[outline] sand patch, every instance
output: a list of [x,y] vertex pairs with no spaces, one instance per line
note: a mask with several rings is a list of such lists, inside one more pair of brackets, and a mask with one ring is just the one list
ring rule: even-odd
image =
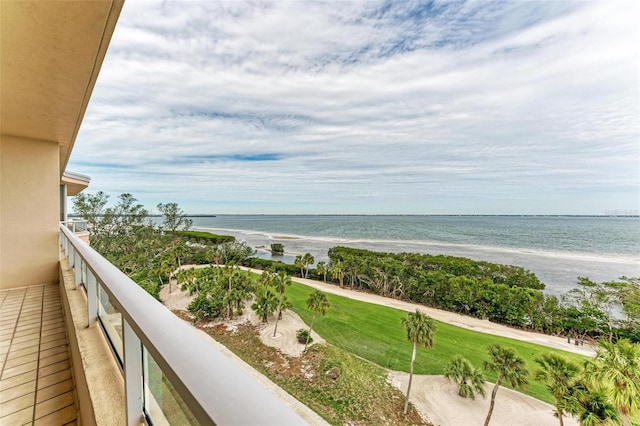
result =
[[[288,355],[296,357],[301,355],[304,348],[304,344],[300,344],[297,340],[296,335],[297,330],[302,328],[307,329],[309,328],[296,313],[292,311],[284,311],[282,319],[278,321],[276,335],[274,338],[275,316],[270,318],[268,324],[261,324],[259,337],[264,344],[275,348]],[[326,342],[313,330],[311,336],[314,340],[310,345]]]
[[[240,325],[248,322],[259,327],[260,332],[259,337],[265,345],[275,348],[288,355],[298,357],[303,353],[304,345],[297,342],[296,333],[300,328],[308,329],[308,325],[293,311],[284,311],[282,320],[278,320],[276,336],[273,336],[275,325],[275,315],[270,318],[265,325],[251,308],[252,300],[246,302],[242,314],[231,320],[226,319],[213,321],[202,325],[203,328],[212,327],[221,324],[225,324],[228,330],[233,331]],[[176,283],[164,285],[161,289],[160,297],[163,304],[171,310],[186,311],[188,306],[195,297],[195,294],[190,296],[188,291],[182,291]],[[312,331],[313,344],[326,342],[316,332]]]
[[[486,398],[478,397],[474,400],[458,396],[457,384],[448,381],[443,375],[414,375],[412,385],[410,400],[423,417],[437,426],[483,425],[489,408],[490,397],[493,387],[493,383],[485,383]],[[553,414],[554,406],[513,390],[502,387],[498,391],[490,425],[553,426],[558,425],[558,420]],[[406,393],[409,373],[391,371],[388,377],[388,381],[402,392]],[[568,426],[577,426],[578,422],[571,418],[564,416],[564,424]]]

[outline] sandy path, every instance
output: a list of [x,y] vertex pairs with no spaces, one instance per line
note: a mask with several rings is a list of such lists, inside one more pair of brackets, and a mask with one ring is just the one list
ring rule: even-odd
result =
[[[410,400],[421,414],[435,425],[443,426],[474,425],[483,425],[488,411],[493,384],[489,383],[485,384],[486,398],[478,397],[474,400],[457,396],[457,385],[449,381],[443,376],[414,375]],[[507,388],[501,387],[498,391],[490,425],[549,426],[554,426],[558,424],[558,420],[553,414],[554,406]],[[392,384],[405,394],[407,386],[409,374],[400,372],[390,372],[388,379]],[[564,424],[568,426],[578,425],[574,418],[564,417]]]
[[[291,278],[295,281],[313,287],[322,291],[362,301],[412,312],[418,309],[435,319],[449,324],[484,333],[502,336],[566,351],[588,356],[594,356],[595,352],[593,348],[587,345],[583,346],[576,346],[572,344],[568,344],[566,338],[512,328],[499,324],[443,310],[436,309],[417,304],[389,298],[369,293],[350,290],[346,288],[342,289],[336,285],[308,279]],[[262,273],[258,269],[252,272]]]

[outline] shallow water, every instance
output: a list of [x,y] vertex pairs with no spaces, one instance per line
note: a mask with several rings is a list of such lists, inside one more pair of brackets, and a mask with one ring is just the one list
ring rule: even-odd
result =
[[[608,281],[624,276],[640,276],[640,218],[580,217],[386,216],[253,216],[222,216],[207,218],[194,218],[194,227],[217,233],[233,235],[253,246],[268,246],[273,242],[283,242],[287,255],[273,258],[292,263],[294,255],[309,252],[319,261],[327,259],[327,250],[337,245],[361,248],[378,251],[444,254],[524,267],[532,271],[546,284],[548,293],[558,295],[574,287],[578,276],[586,276],[595,281]],[[270,252],[260,251],[259,257],[271,258]]]

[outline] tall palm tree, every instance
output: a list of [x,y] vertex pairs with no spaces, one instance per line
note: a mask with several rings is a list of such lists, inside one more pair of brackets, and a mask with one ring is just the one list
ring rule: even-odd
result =
[[413,345],[412,355],[410,367],[410,374],[403,413],[406,414],[408,410],[409,397],[411,388],[414,365],[418,345],[430,348],[433,346],[433,340],[435,329],[435,323],[433,319],[416,309],[416,313],[409,313],[408,317],[401,319],[407,333],[407,338]]
[[319,276],[323,276],[323,281],[326,281],[326,276],[328,271],[326,262],[322,261],[320,261],[316,266],[316,274]]
[[539,381],[543,382],[553,396],[555,400],[556,411],[555,415],[559,418],[560,426],[564,426],[563,419],[565,412],[570,411],[571,397],[571,393],[574,386],[580,375],[580,368],[575,364],[563,357],[555,354],[544,354],[534,360],[541,368],[534,372],[534,378]]
[[303,278],[305,277],[304,272],[304,266],[305,266],[302,255],[297,255],[294,260],[294,265],[299,268],[300,268],[300,277]]
[[621,339],[615,343],[600,340],[596,357],[591,361],[587,361],[585,365],[585,377],[589,380],[603,385],[607,390],[607,395],[612,404],[620,413],[621,420],[624,425],[630,425],[630,416],[640,412],[640,344],[633,343],[625,339]]
[[302,262],[304,266],[304,278],[308,278],[309,266],[313,264],[315,260],[314,256],[309,253],[305,253],[303,257],[302,258]]
[[316,317],[318,313],[325,315],[326,311],[330,306],[328,301],[326,295],[318,290],[316,290],[311,294],[307,300],[307,308],[314,312],[311,323],[309,329],[307,339],[305,343],[304,351],[306,351],[308,345],[312,330]]
[[489,410],[483,426],[488,426],[492,413],[494,407],[496,394],[502,382],[506,381],[510,383],[512,387],[525,387],[528,383],[527,376],[529,372],[523,359],[515,354],[515,350],[508,348],[504,348],[499,345],[495,344],[488,347],[490,360],[484,362],[484,369],[495,372],[499,374],[492,392]]
[[460,355],[455,355],[445,369],[445,377],[450,380],[455,381],[459,387],[459,396],[466,398],[467,396],[474,400],[477,393],[484,397],[486,393],[484,386],[485,382],[483,374],[477,369],[465,358]]
[[344,267],[341,261],[339,260],[335,260],[337,261],[331,263],[330,266],[330,272],[331,276],[335,279],[336,277],[339,281],[341,289],[342,288],[344,287],[344,278],[345,274]]
[[277,294],[278,300],[276,311],[277,313],[274,329],[273,337],[276,337],[278,322],[282,317],[282,312],[287,305],[286,300],[285,292],[287,287],[291,285],[291,278],[284,271],[280,271],[277,275],[274,276],[272,283],[275,288]]

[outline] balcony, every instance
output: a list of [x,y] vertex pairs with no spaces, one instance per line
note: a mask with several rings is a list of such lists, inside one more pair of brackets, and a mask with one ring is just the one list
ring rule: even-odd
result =
[[301,416],[218,349],[209,337],[178,318],[78,237],[67,223],[60,225],[60,284],[11,289],[0,292],[2,319],[0,326],[1,358],[3,362],[1,424],[74,424],[181,424],[307,424]]
[[76,424],[78,412],[70,364],[69,347],[64,325],[59,287],[55,285],[34,286],[0,291],[0,363],[2,367],[0,385],[0,424],[60,424]]
[[89,236],[90,236],[87,225],[87,221],[82,219],[69,219],[60,223],[65,226],[72,232],[80,238],[83,242],[89,243]]

